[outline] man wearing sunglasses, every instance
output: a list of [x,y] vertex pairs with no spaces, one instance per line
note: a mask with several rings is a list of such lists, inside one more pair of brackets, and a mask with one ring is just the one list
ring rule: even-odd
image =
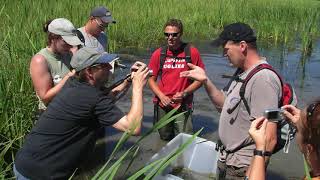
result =
[[169,124],[159,130],[160,138],[164,140],[168,141],[175,137],[178,133],[182,132],[193,133],[192,122],[192,114],[193,92],[201,86],[201,82],[194,81],[184,78],[179,77],[180,72],[188,70],[187,61],[202,68],[205,68],[197,49],[186,43],[182,42],[181,38],[183,34],[183,26],[181,21],[177,19],[169,19],[164,26],[164,36],[166,40],[166,46],[157,49],[152,55],[149,63],[149,67],[153,72],[153,73],[148,82],[151,89],[154,92],[155,96],[153,100],[154,104],[154,121],[157,122],[167,113],[174,108],[179,108],[177,113],[187,111],[185,114],[179,117]]
[[105,32],[104,32],[108,25],[112,23],[116,23],[116,22],[111,15],[111,13],[106,7],[100,6],[95,8],[91,11],[89,18],[87,22],[83,27],[79,28],[79,31],[83,34],[85,41],[84,45],[87,47],[95,48],[100,52],[105,52],[107,49],[107,36]]
[[145,63],[137,62],[131,67],[132,93],[132,105],[128,113],[124,114],[114,103],[108,92],[105,91],[104,85],[110,74],[111,65],[109,63],[113,60],[114,56],[106,53],[101,53],[91,48],[83,47],[75,53],[71,61],[71,65],[75,69],[76,73],[75,77],[70,77],[61,90],[52,101],[45,112],[40,117],[39,122],[35,125],[26,139],[24,144],[17,154],[15,160],[14,169],[17,179],[68,179],[82,163],[86,162],[88,155],[92,153],[97,139],[97,131],[100,127],[111,126],[118,130],[129,132],[135,135],[140,133],[143,114],[143,89],[148,77],[149,71]]
[[[260,64],[267,63],[265,58],[260,56],[257,49],[256,37],[253,31],[249,25],[242,23],[234,23],[229,25],[225,26],[224,30],[214,42],[215,45],[223,46],[224,50],[224,55],[232,66],[236,67],[242,72],[234,76],[228,87],[221,91],[212,83],[201,68],[188,64],[193,70],[180,73],[181,77],[187,77],[198,80],[203,83],[208,94],[212,102],[221,113],[219,123],[219,136],[221,140],[220,155],[218,163],[217,179],[242,179],[250,174],[249,168],[255,147],[253,140],[248,133],[252,120],[263,115],[264,110],[272,108],[278,108],[278,104],[282,94],[282,86],[280,80],[276,74],[270,70],[264,69],[254,74],[247,84],[244,97],[250,109],[249,113],[245,104],[239,94],[243,81],[249,73],[253,69]],[[272,152],[277,142],[277,123],[268,121],[266,129],[266,151]],[[266,156],[266,162],[270,158]]]

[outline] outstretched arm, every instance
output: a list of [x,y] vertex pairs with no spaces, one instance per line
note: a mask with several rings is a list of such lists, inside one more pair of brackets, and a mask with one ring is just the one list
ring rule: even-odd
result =
[[197,66],[190,63],[188,63],[188,65],[191,69],[192,70],[182,72],[180,73],[180,77],[185,77],[198,81],[203,84],[210,99],[217,109],[221,109],[224,103],[224,99],[225,99],[224,95],[210,80],[203,69]]

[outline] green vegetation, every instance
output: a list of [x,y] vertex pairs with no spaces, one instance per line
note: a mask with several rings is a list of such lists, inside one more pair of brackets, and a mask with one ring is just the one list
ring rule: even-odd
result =
[[[159,129],[171,122],[178,117],[184,114],[186,112],[173,115],[178,109],[173,109],[163,117],[149,130],[144,134],[120,157],[112,165],[108,165],[111,161],[123,146],[124,144],[130,137],[132,132],[125,132],[120,139],[117,144],[110,156],[108,160],[104,165],[95,175],[92,179],[94,180],[105,179],[113,179],[121,166],[124,164],[125,159],[131,160],[126,169],[128,170],[133,163],[135,159],[140,148],[139,148],[144,139],[148,137],[151,133],[155,132]],[[120,177],[125,178],[130,180],[141,179],[141,177],[145,176],[144,179],[148,180],[153,178],[158,175],[180,155],[181,155],[188,146],[192,143],[195,138],[199,135],[203,128],[202,128],[191,137],[184,143],[179,146],[175,151],[171,152],[166,156],[159,159],[145,166],[129,177],[125,177],[130,174],[125,174]]]
[[151,1],[145,0],[112,0],[108,1],[96,0],[68,1],[54,1],[44,0],[32,1],[4,0],[0,5],[0,63],[0,166],[0,179],[10,174],[12,160],[16,151],[22,144],[24,135],[29,131],[33,124],[32,118],[36,107],[36,100],[28,72],[29,60],[40,49],[45,46],[46,36],[42,31],[42,25],[46,20],[59,17],[64,17],[71,20],[78,27],[83,25],[86,21],[91,8],[100,5],[105,5],[112,11],[117,23],[109,28],[109,51],[115,51],[121,47],[151,48],[156,46],[163,40],[162,27],[167,19],[173,17],[182,19],[185,26],[185,38],[193,40],[214,38],[222,28],[226,24],[238,21],[246,22],[256,29],[258,38],[273,43],[283,42],[290,46],[295,46],[296,41],[301,43],[304,51],[312,48],[312,42],[319,34],[319,1],[309,0],[187,0],[155,0]]

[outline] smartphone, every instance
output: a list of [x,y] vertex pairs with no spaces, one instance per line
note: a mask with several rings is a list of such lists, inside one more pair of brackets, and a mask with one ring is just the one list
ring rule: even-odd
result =
[[264,117],[268,119],[269,121],[273,122],[277,122],[283,119],[283,110],[279,108],[275,109],[269,109],[265,110],[264,115]]

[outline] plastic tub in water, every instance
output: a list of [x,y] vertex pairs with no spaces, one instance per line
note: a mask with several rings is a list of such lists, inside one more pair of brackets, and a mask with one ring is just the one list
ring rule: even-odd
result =
[[[161,175],[154,178],[157,180],[170,180],[193,179],[215,179],[215,175],[218,157],[216,150],[215,152],[216,143],[207,140],[202,138],[197,137],[179,157],[174,161],[163,171]],[[175,150],[181,145],[189,139],[192,135],[180,133],[165,146],[157,153],[150,159],[149,163],[168,155],[171,152]]]

